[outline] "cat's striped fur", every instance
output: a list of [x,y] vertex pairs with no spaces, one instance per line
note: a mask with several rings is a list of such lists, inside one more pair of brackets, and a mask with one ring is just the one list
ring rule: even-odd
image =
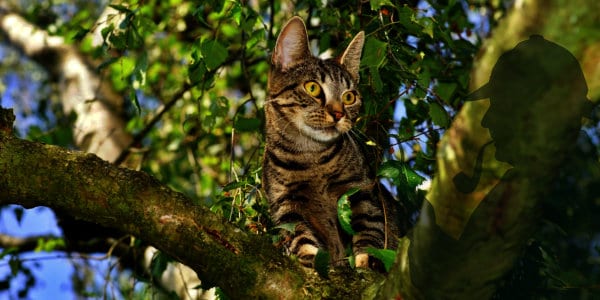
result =
[[[360,58],[364,41],[364,33],[360,31],[338,59],[322,60],[311,55],[304,23],[299,17],[293,17],[282,30],[273,52],[269,76],[268,97],[265,104],[266,126],[266,142],[263,167],[263,186],[270,204],[272,217],[276,224],[295,223],[295,232],[286,234],[285,246],[289,253],[296,255],[303,265],[311,267],[318,248],[328,251],[334,265],[344,265],[347,261],[346,248],[351,245],[356,258],[356,266],[363,267],[369,266],[369,258],[366,252],[367,247],[382,248],[396,248],[399,230],[394,201],[385,188],[376,181],[360,143],[353,138],[350,131],[359,114],[362,99],[357,89]],[[340,227],[337,217],[337,200],[352,187],[360,188],[359,192],[350,197],[352,212],[352,226],[357,235],[349,236]]]

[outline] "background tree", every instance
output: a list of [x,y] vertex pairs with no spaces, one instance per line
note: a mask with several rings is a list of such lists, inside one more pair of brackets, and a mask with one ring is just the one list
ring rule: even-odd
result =
[[[0,24],[3,40],[3,99],[11,99],[17,115],[17,134],[25,140],[11,138],[9,117],[1,126],[0,167],[6,175],[0,180],[0,203],[50,207],[60,216],[64,236],[27,239],[2,238],[4,253],[11,270],[2,283],[6,290],[17,275],[34,279],[21,256],[34,248],[82,253],[101,252],[122,257],[122,265],[136,270],[135,277],[159,282],[169,260],[181,261],[195,270],[205,286],[218,286],[230,298],[320,295],[342,297],[380,293],[385,299],[400,293],[408,297],[450,295],[459,288],[470,291],[458,278],[473,276],[468,270],[458,275],[443,267],[470,260],[481,263],[497,259],[492,252],[477,258],[457,256],[442,264],[437,258],[443,249],[430,247],[440,240],[422,220],[415,227],[416,234],[402,243],[395,266],[387,278],[370,272],[331,273],[328,279],[302,271],[269,244],[276,243],[260,189],[262,107],[269,54],[279,29],[291,15],[298,14],[308,20],[310,38],[318,41],[316,52],[332,51],[335,56],[358,30],[366,30],[367,36],[362,62],[361,91],[367,100],[358,128],[366,142],[381,155],[380,176],[388,178],[416,221],[425,195],[415,188],[426,178],[434,179],[427,198],[433,203],[446,203],[449,210],[436,210],[437,223],[451,234],[455,228],[450,217],[464,220],[467,215],[455,214],[470,207],[461,203],[477,202],[491,189],[507,167],[484,156],[485,173],[476,192],[467,196],[457,193],[449,180],[459,171],[472,169],[479,147],[490,138],[480,124],[486,103],[462,103],[470,88],[484,85],[499,55],[536,32],[566,47],[579,59],[589,85],[588,97],[595,102],[600,94],[598,6],[594,1],[517,1],[506,7],[499,2],[459,1],[371,1],[295,2],[214,1],[188,1],[112,3],[81,1],[3,3],[0,12]],[[512,272],[494,274],[498,284],[484,290],[483,295],[500,297],[561,295],[582,297],[596,291],[598,254],[594,246],[598,223],[593,217],[598,208],[597,124],[588,120],[586,134],[568,161],[557,164],[561,177],[547,186],[551,192],[544,208],[544,222],[518,251]],[[149,244],[169,255],[155,255],[150,270],[140,257]],[[94,154],[111,163],[145,171],[141,173],[117,168],[95,158],[62,148],[77,148]],[[141,292],[127,284],[111,283],[125,298]],[[84,227],[69,220],[69,216],[101,225],[104,229]],[[424,273],[436,272],[420,278],[411,277],[407,265]],[[197,283],[177,292],[182,297],[190,296]],[[15,89],[9,78],[19,77],[23,89]],[[10,205],[6,209],[20,215],[23,209]],[[155,284],[145,285],[147,294],[154,291]],[[90,289],[85,286],[73,292],[82,293]],[[99,292],[113,298],[108,288]],[[29,283],[19,294],[27,295]],[[527,200],[515,194],[516,202]],[[55,144],[61,149],[36,142]]]

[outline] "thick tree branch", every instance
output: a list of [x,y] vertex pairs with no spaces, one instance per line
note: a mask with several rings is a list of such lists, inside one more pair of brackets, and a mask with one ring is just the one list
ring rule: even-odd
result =
[[296,298],[304,296],[302,290],[317,295],[330,294],[357,298],[365,287],[381,279],[380,275],[370,272],[352,272],[330,276],[343,282],[334,285],[301,269],[277,250],[266,237],[249,234],[233,226],[203,206],[194,204],[182,194],[173,191],[145,173],[117,167],[93,155],[15,138],[6,122],[11,122],[10,111],[2,110],[0,130],[0,170],[4,175],[0,179],[0,205],[17,204],[27,207],[46,206],[65,214],[134,235],[194,269],[206,286],[216,285],[222,288],[230,297],[238,299],[259,298]]

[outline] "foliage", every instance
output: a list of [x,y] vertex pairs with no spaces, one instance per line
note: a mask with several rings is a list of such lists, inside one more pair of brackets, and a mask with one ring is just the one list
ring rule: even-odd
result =
[[[96,45],[91,34],[98,25],[91,22],[106,8],[96,1],[59,1],[48,4],[29,3],[22,10],[29,19],[51,33],[65,37],[96,63],[97,68],[128,101],[128,130],[140,136],[141,168],[175,189],[182,192],[250,232],[261,234],[271,234],[266,202],[260,190],[263,112],[269,57],[277,33],[286,19],[296,13],[308,20],[310,38],[318,41],[318,53],[330,51],[336,56],[358,30],[365,30],[367,37],[362,57],[360,90],[366,100],[358,126],[354,133],[377,152],[378,176],[389,179],[412,216],[416,218],[425,194],[416,188],[435,173],[436,145],[468,92],[469,75],[480,38],[488,32],[474,32],[475,26],[468,18],[468,12],[477,13],[478,4],[469,5],[466,1],[366,1],[242,1],[134,0],[110,4],[115,11],[108,21],[114,21],[101,30],[101,42]],[[567,204],[567,213],[562,212],[563,203],[547,209],[556,213],[555,226],[546,226],[538,238],[542,242],[532,242],[518,269],[504,280],[509,292],[524,275],[535,283],[534,287],[521,287],[530,293],[537,288],[564,288],[574,281],[581,285],[591,284],[598,276],[598,270],[581,259],[559,262],[551,255],[573,251],[584,258],[591,257],[586,247],[594,243],[585,228],[568,228],[571,220],[585,218],[596,231],[599,225],[588,218],[598,207],[587,202],[595,193],[598,171],[585,169],[590,172],[566,181],[572,183],[553,195],[578,200]],[[50,97],[55,84],[42,78],[37,84],[44,86],[32,101],[43,98],[30,114],[38,116],[35,124],[23,130],[30,139],[72,147],[72,116],[64,116],[60,111],[60,100]],[[10,249],[5,249],[12,273],[31,274]],[[495,3],[493,14],[481,16],[480,22],[493,25],[503,15],[504,7]],[[149,131],[144,130],[160,105],[168,105],[172,100],[173,105]],[[168,258],[158,255],[152,263],[152,276],[157,277],[165,270]],[[340,199],[340,220],[351,230],[345,200]],[[389,253],[372,251],[388,268],[394,258]],[[574,237],[563,244],[555,244],[563,230]],[[539,277],[540,271],[563,279],[550,282]],[[327,275],[327,266],[317,263],[319,274]],[[45,251],[55,246],[47,243],[39,246]],[[6,289],[8,280],[2,278],[0,289]],[[326,261],[327,253],[320,253],[317,257]],[[578,195],[570,195],[575,185]],[[2,70],[10,68],[3,62]],[[28,284],[22,294],[27,295]]]

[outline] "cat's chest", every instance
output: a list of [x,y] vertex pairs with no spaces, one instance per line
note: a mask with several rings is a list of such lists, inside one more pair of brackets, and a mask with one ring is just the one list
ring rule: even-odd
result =
[[304,157],[307,168],[303,170],[298,170],[290,172],[286,172],[284,182],[301,182],[305,184],[308,189],[315,193],[314,197],[322,197],[326,198],[333,197],[337,198],[353,187],[364,188],[370,185],[372,181],[368,176],[368,171],[364,159],[355,155],[339,155],[328,160],[325,164],[322,160],[329,159],[325,156],[318,156],[314,155]]

